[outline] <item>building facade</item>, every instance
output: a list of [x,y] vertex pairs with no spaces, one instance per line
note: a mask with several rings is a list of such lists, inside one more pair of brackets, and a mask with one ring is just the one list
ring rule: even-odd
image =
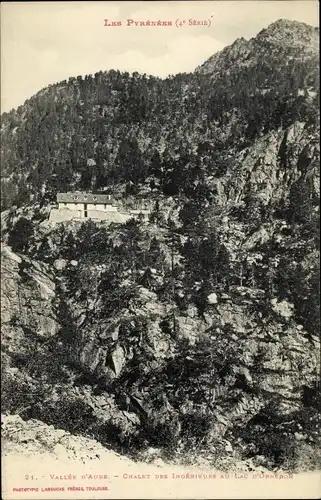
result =
[[94,219],[120,223],[125,223],[129,218],[141,216],[147,221],[150,211],[147,209],[137,209],[126,211],[120,210],[110,195],[104,194],[100,194],[72,192],[66,193],[57,193],[57,206],[52,208],[50,214],[49,221],[54,223],[72,220],[79,220]]

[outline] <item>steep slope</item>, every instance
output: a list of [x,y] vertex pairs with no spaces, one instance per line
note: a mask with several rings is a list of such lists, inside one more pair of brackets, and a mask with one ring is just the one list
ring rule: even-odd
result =
[[[113,71],[61,82],[41,91],[19,108],[2,116],[3,193],[2,260],[4,392],[4,411],[78,433],[136,456],[151,446],[159,448],[162,457],[187,456],[193,463],[198,455],[209,456],[214,468],[223,456],[231,461],[260,457],[266,468],[311,469],[320,467],[318,408],[320,350],[319,329],[319,159],[317,29],[281,19],[249,41],[238,40],[198,68],[194,74],[180,75],[165,80]],[[58,190],[89,189],[110,192],[126,205],[142,199],[153,209],[149,223],[130,221],[123,225],[71,222],[52,227],[47,220],[50,202]]]
[[[163,459],[176,448],[194,447],[198,440],[206,436],[207,446],[216,450],[212,458],[214,467],[229,441],[239,461],[253,455],[248,450],[263,432],[265,418],[272,418],[273,425],[267,427],[265,440],[256,444],[253,450],[264,457],[266,467],[291,459],[287,456],[289,443],[293,440],[294,457],[285,467],[292,468],[300,465],[302,444],[307,458],[317,442],[314,407],[320,344],[317,336],[309,334],[297,320],[293,304],[253,285],[247,286],[233,285],[234,276],[227,277],[229,284],[215,284],[202,301],[206,281],[197,270],[201,281],[189,291],[184,283],[194,278],[188,265],[177,267],[175,285],[178,296],[173,300],[170,290],[170,245],[162,243],[163,258],[146,226],[137,233],[139,246],[146,249],[143,255],[136,247],[134,256],[127,251],[129,238],[134,239],[133,228],[110,229],[106,235],[104,229],[95,227],[96,239],[89,236],[91,228],[76,230],[74,240],[67,225],[59,237],[50,230],[49,263],[40,265],[3,248],[4,368],[3,409],[8,412],[17,412],[25,419],[36,418],[62,429],[96,438],[104,444],[136,453],[148,446],[161,447]],[[246,238],[242,246],[255,263],[261,259],[257,244],[267,239],[262,228],[259,235]],[[281,429],[285,436],[275,449],[275,439],[279,440]],[[60,246],[55,246],[51,241],[60,239]],[[307,413],[310,426],[304,424]],[[242,278],[237,277],[235,283],[242,283]],[[101,252],[100,245],[105,247],[105,255]],[[40,247],[38,257],[44,258]],[[54,273],[55,287],[50,277]],[[221,234],[229,239],[228,231]],[[278,429],[274,437],[274,424]]]

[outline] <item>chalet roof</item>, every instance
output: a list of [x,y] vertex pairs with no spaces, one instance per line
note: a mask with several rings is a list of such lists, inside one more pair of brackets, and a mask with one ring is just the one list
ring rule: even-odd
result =
[[80,203],[101,204],[112,204],[113,202],[111,195],[105,194],[84,193],[70,192],[65,193],[57,193],[57,202],[68,203]]

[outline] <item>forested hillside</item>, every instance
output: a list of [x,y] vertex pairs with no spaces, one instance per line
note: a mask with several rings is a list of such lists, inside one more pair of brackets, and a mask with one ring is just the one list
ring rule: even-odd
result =
[[[285,129],[294,122],[302,120],[311,126],[315,125],[315,113],[318,106],[318,75],[317,30],[299,23],[291,25],[295,34],[287,39],[287,22],[280,21],[249,42],[239,40],[216,55],[193,74],[182,74],[163,80],[136,73],[131,75],[117,71],[99,72],[92,76],[72,78],[43,90],[16,110],[2,116],[3,191],[2,200],[4,208],[28,202],[32,195],[38,198],[51,192],[74,187],[82,189],[108,189],[115,183],[133,183],[136,188],[144,182],[167,194],[185,194],[195,187],[195,182],[203,182],[204,174],[220,177],[225,174],[233,157],[263,134],[279,128]],[[301,43],[298,47],[292,42],[296,35]],[[275,30],[280,36],[273,36]]]
[[[110,71],[70,79],[45,88],[17,109],[2,115],[2,139],[3,269],[6,276],[3,286],[4,411],[80,433],[128,453],[143,454],[151,445],[170,458],[208,456],[213,466],[233,467],[237,460],[252,459],[270,469],[281,467],[293,470],[320,468],[318,407],[320,349],[319,330],[319,120],[318,30],[301,23],[279,20],[248,41],[240,39],[201,65],[193,74],[179,74],[163,80],[151,76]],[[131,220],[122,225],[88,222],[80,226],[76,221],[53,226],[47,221],[50,205],[58,191],[77,190],[112,193],[122,204],[144,202],[153,210],[149,222]]]

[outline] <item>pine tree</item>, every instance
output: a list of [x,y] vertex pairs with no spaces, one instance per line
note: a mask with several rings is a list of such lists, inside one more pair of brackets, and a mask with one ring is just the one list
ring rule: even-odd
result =
[[8,239],[8,243],[12,248],[13,252],[26,252],[31,243],[32,238],[34,234],[34,228],[32,222],[28,219],[24,217],[20,217],[17,221],[10,232]]

